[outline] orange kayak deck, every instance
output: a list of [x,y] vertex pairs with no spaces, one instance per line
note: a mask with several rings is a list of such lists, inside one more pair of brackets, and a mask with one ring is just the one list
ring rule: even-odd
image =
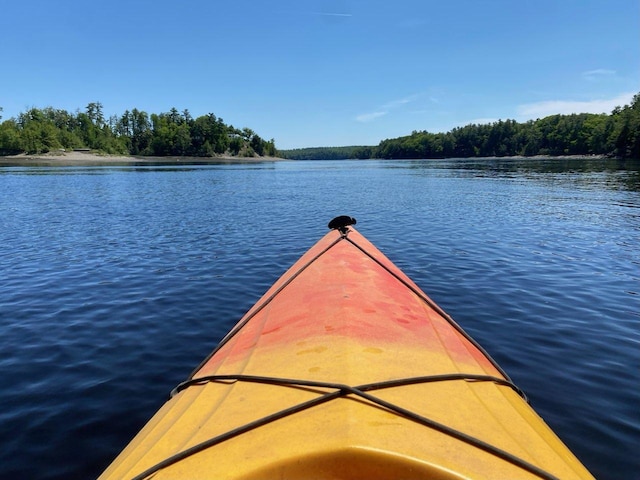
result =
[[501,368],[444,312],[401,271],[352,226],[343,233],[333,229],[296,262],[249,311],[140,432],[100,478],[106,479],[143,478],[261,479],[266,478],[341,478],[520,479],[547,478],[580,479],[593,478],[529,405]]

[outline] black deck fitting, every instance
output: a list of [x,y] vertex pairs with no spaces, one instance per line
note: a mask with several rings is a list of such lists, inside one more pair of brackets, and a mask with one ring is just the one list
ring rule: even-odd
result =
[[344,215],[336,217],[329,222],[328,228],[334,230],[338,230],[342,235],[346,235],[348,230],[348,226],[356,224],[356,219],[349,216]]

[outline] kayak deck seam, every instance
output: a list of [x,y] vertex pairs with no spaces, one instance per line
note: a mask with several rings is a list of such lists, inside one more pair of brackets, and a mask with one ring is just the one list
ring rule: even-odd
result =
[[209,448],[247,432],[294,414],[336,399],[353,395],[385,409],[399,416],[433,429],[489,453],[545,480],[558,480],[557,477],[522,459],[504,450],[477,438],[370,394],[366,392],[414,384],[450,381],[489,382],[511,388],[521,395],[519,388],[507,380],[487,375],[467,374],[447,374],[429,376],[404,378],[366,384],[354,387],[346,384],[248,375],[214,375],[188,380],[177,386],[172,392],[172,396],[189,387],[214,382],[235,382],[239,381],[297,387],[312,387],[334,390],[320,395],[315,398],[281,410],[228,431],[184,450],[158,463],[136,476],[131,480],[142,480],[167,467]]

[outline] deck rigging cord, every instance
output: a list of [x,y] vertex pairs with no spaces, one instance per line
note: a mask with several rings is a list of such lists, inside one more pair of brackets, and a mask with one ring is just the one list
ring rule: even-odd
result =
[[325,393],[320,392],[318,397],[278,411],[228,431],[184,450],[158,463],[136,476],[131,480],[142,480],[159,471],[191,456],[230,439],[278,420],[333,400],[350,396],[359,397],[369,402],[371,406],[378,406],[397,415],[438,431],[502,459],[545,480],[559,480],[555,476],[524,460],[506,451],[477,438],[370,394],[366,392],[412,384],[462,380],[472,382],[492,382],[499,385],[510,387],[520,394],[520,390],[510,382],[493,376],[466,374],[451,374],[400,379],[366,384],[354,387],[345,384],[247,375],[214,375],[191,379],[180,384],[172,392],[172,396],[190,387],[201,386],[210,383],[246,382],[268,384],[286,387],[309,387],[333,390]]

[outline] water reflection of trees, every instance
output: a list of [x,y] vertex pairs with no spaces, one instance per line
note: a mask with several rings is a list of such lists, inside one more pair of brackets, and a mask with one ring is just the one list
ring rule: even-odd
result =
[[640,191],[640,160],[632,159],[588,158],[537,157],[533,158],[499,158],[435,160],[421,160],[405,162],[404,167],[415,171],[438,170],[446,170],[448,176],[471,177],[517,178],[548,182],[567,181],[587,186]]

